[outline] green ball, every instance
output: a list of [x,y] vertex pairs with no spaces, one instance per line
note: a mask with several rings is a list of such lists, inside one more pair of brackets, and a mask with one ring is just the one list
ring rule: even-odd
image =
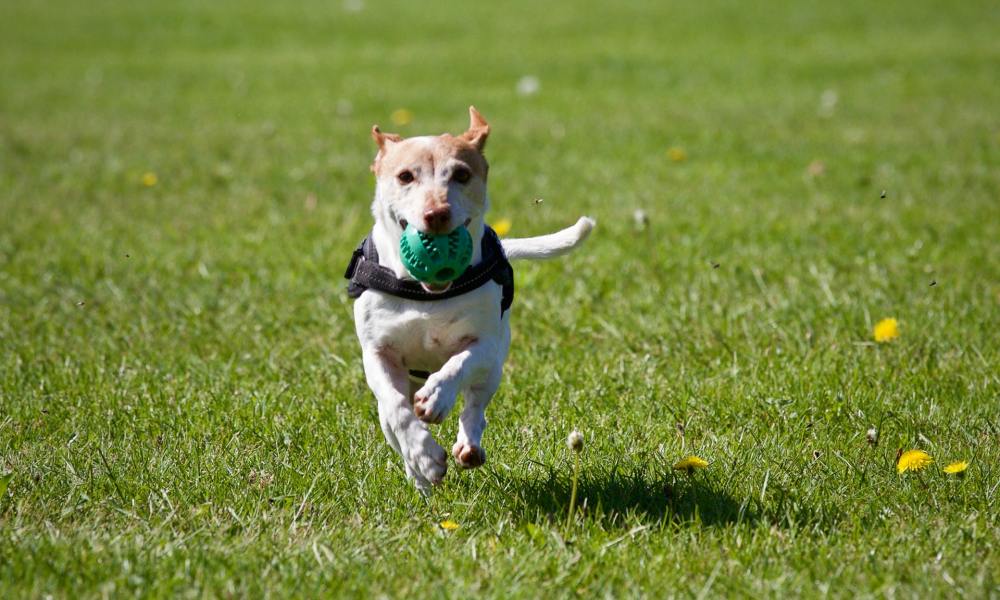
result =
[[472,257],[472,240],[469,232],[463,225],[446,234],[430,234],[418,231],[411,225],[407,225],[400,240],[400,252],[403,263],[409,273],[420,282],[438,284],[453,281],[462,275],[468,267]]

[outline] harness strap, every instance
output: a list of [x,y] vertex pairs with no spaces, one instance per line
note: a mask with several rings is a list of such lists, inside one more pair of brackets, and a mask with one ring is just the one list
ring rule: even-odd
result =
[[369,288],[409,300],[430,301],[452,298],[469,292],[492,280],[499,284],[502,290],[501,317],[512,305],[514,294],[514,284],[513,269],[506,257],[498,236],[492,228],[486,226],[481,244],[482,260],[479,264],[470,267],[443,293],[429,293],[416,281],[397,278],[392,271],[378,263],[378,254],[370,233],[354,251],[344,276],[349,280],[347,289],[349,297],[356,298]]

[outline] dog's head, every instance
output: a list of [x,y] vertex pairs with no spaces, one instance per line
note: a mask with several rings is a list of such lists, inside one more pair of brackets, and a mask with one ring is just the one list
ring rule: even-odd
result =
[[375,217],[397,241],[408,223],[423,232],[438,234],[449,232],[462,225],[470,226],[470,230],[479,230],[488,205],[486,186],[488,167],[483,151],[490,129],[488,124],[473,106],[469,108],[470,124],[468,130],[456,137],[449,134],[408,138],[381,132],[377,125],[372,128],[372,135],[379,149],[371,168],[377,178],[374,208]]

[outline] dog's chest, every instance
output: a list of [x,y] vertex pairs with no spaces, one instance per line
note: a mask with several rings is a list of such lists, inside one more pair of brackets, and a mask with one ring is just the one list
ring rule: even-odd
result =
[[489,283],[467,294],[446,300],[427,302],[410,301],[375,292],[365,292],[357,301],[355,308],[359,336],[363,342],[391,352],[409,369],[436,370],[450,357],[465,349],[469,344],[482,338],[497,337],[501,324],[499,309],[499,286]]

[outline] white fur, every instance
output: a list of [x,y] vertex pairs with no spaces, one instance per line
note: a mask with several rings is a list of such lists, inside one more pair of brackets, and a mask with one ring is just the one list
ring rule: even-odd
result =
[[573,249],[587,237],[595,225],[595,221],[588,217],[581,217],[574,225],[552,234],[530,238],[512,239],[503,240],[502,245],[509,260],[528,259],[545,259],[558,256],[566,253]]

